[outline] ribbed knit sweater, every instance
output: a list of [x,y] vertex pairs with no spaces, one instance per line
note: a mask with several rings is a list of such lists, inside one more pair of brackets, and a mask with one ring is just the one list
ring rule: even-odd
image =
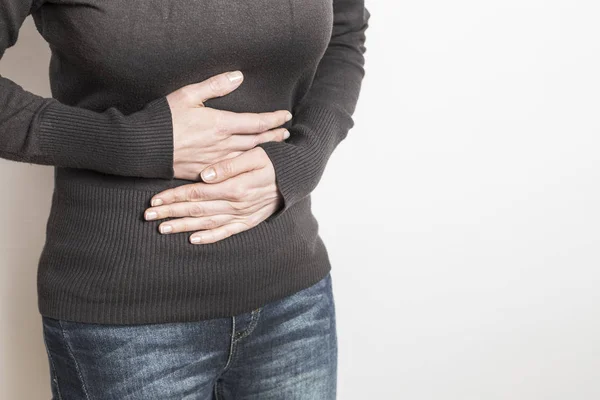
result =
[[[370,15],[362,0],[205,0],[0,0],[0,58],[17,40],[19,30],[28,15],[32,15],[37,29],[51,49],[49,73],[52,97],[46,98],[28,91],[7,77],[0,76],[0,156],[5,159],[54,167],[54,187],[45,243],[39,259],[37,282],[39,312],[45,316],[80,322],[126,324],[193,321],[237,315],[296,292],[321,280],[332,268],[311,207],[311,193],[319,182],[331,153],[354,125],[353,117],[364,74],[365,33]],[[283,197],[282,207],[257,226],[214,243],[196,245],[189,242],[190,232],[161,234],[156,227],[166,220],[146,221],[143,216],[152,196],[165,189],[195,182],[173,177],[173,121],[166,95],[184,86],[233,69],[244,72],[244,81],[236,90],[222,97],[207,100],[204,106],[237,112],[263,112],[288,109],[294,117],[284,125],[292,134],[286,141],[259,143],[274,165],[277,186]]]

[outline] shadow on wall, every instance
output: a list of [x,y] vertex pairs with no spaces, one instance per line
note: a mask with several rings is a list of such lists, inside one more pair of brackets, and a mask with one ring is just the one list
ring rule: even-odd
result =
[[[3,194],[0,200],[1,213],[0,250],[0,399],[47,399],[51,398],[48,362],[43,342],[41,319],[37,309],[36,277],[38,260],[44,244],[46,224],[50,208],[53,186],[53,167],[41,166],[0,159],[0,182]],[[41,38],[34,25],[32,18],[28,17],[20,32],[17,44],[6,52],[0,64],[0,74],[14,81],[24,88],[42,96],[50,97],[48,78],[49,49],[47,43]],[[3,136],[11,132],[1,132]]]

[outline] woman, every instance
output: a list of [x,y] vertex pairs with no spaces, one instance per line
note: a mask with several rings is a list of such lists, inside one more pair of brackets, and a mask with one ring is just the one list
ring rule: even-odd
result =
[[0,77],[0,146],[3,159],[55,166],[55,184],[45,243],[38,265],[38,299],[50,367],[53,397],[57,399],[284,399],[333,399],[336,392],[337,346],[329,258],[311,210],[310,194],[319,182],[330,154],[353,126],[352,118],[364,74],[365,31],[370,16],[362,0],[219,1],[105,0],[0,0],[0,54],[16,43],[19,28],[29,13],[52,51],[49,73],[53,98],[38,97],[7,78]]

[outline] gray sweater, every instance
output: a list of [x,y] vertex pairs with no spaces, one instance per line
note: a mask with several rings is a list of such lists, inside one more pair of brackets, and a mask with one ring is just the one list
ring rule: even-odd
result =
[[[365,33],[370,15],[362,0],[296,0],[284,1],[186,0],[0,0],[0,56],[17,41],[18,31],[30,13],[40,34],[48,43],[52,54],[49,69],[52,98],[44,98],[23,89],[15,82],[0,75],[0,156],[5,159],[54,167],[55,186],[37,278],[39,311],[44,316],[82,322],[123,324],[191,321],[238,315],[312,285],[330,272],[330,261],[311,208],[311,192],[317,186],[332,152],[353,126],[353,117],[364,74]],[[158,225],[168,219],[145,221],[143,214],[153,195],[166,189],[194,182],[173,177],[173,119],[165,96],[187,84],[203,81],[216,74],[238,69],[244,73],[244,82],[230,94],[205,101],[205,106],[237,112],[261,112],[288,109],[294,118],[284,125],[292,135],[284,142],[259,143],[274,164],[277,186],[284,200],[277,212],[255,227],[215,243],[195,245],[188,242],[189,232],[164,235],[158,231]]]

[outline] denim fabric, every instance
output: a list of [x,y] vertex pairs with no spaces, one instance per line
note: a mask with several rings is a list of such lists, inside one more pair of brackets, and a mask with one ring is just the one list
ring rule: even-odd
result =
[[198,399],[327,400],[336,398],[337,363],[337,343],[335,313],[330,273],[310,287],[246,313],[229,317],[192,322],[134,325],[111,325],[82,323],[43,317],[43,333],[49,361],[53,400],[105,399],[136,400]]

